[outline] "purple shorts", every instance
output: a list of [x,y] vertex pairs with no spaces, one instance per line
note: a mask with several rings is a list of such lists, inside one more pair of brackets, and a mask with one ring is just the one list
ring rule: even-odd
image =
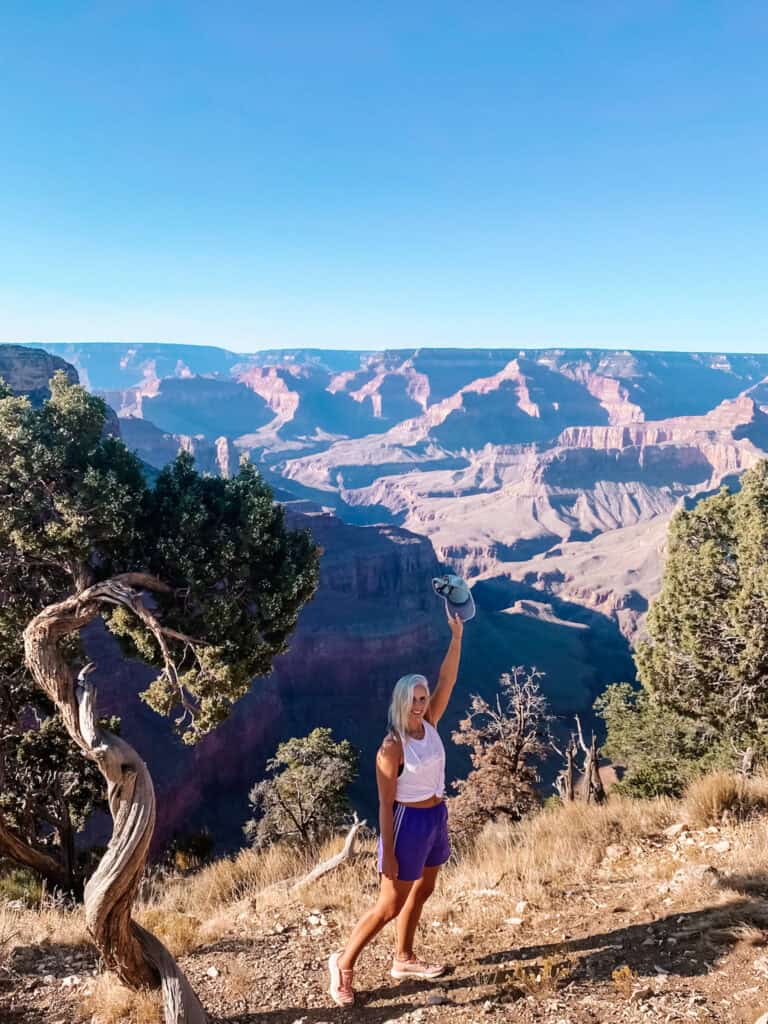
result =
[[[446,802],[442,802],[430,807],[418,808],[394,803],[394,850],[398,863],[398,881],[415,881],[421,878],[425,867],[437,867],[446,863],[451,853],[447,823],[448,819]],[[380,836],[378,846],[378,869],[380,873],[383,865],[383,848]]]

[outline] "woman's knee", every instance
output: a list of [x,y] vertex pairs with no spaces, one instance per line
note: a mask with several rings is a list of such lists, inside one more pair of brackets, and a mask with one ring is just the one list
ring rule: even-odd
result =
[[379,901],[377,908],[381,916],[387,923],[397,917],[406,901],[405,898],[397,897],[389,897]]
[[436,886],[434,881],[427,882],[419,886],[415,897],[422,903],[426,902],[433,894]]

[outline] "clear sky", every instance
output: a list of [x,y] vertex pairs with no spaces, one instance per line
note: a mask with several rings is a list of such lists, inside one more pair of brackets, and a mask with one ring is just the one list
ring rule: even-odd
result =
[[515,2],[511,0],[306,1],[5,0],[0,9],[0,341],[167,341],[217,344],[237,350],[290,346],[357,348],[416,345],[621,347],[768,351],[768,4],[733,0]]

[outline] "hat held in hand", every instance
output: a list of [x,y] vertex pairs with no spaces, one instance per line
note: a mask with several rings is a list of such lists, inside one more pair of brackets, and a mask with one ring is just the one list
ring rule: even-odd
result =
[[455,575],[449,574],[432,579],[432,585],[435,592],[445,600],[448,612],[459,616],[463,621],[467,621],[475,616],[475,604],[469,587],[462,579]]

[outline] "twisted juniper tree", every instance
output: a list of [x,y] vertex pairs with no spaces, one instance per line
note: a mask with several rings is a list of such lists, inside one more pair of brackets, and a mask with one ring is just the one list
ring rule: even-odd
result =
[[157,676],[142,696],[157,712],[174,715],[177,729],[191,743],[222,721],[254,677],[269,672],[275,655],[285,650],[300,610],[317,586],[318,552],[307,533],[288,530],[268,488],[253,468],[245,465],[233,479],[200,477],[185,455],[162,472],[152,489],[146,485],[139,460],[117,439],[104,436],[106,405],[58,373],[51,382],[51,398],[39,409],[1,387],[0,402],[0,632],[23,629],[24,669],[53,707],[72,741],[103,775],[114,826],[109,848],[84,890],[87,926],[107,965],[130,987],[162,987],[166,1020],[178,1024],[205,1022],[206,1015],[172,957],[157,939],[131,919],[131,906],[146,860],[155,820],[155,796],[147,768],[127,741],[104,728],[95,715],[95,666],[86,663],[79,642],[80,629],[100,616],[128,652],[157,667]]

